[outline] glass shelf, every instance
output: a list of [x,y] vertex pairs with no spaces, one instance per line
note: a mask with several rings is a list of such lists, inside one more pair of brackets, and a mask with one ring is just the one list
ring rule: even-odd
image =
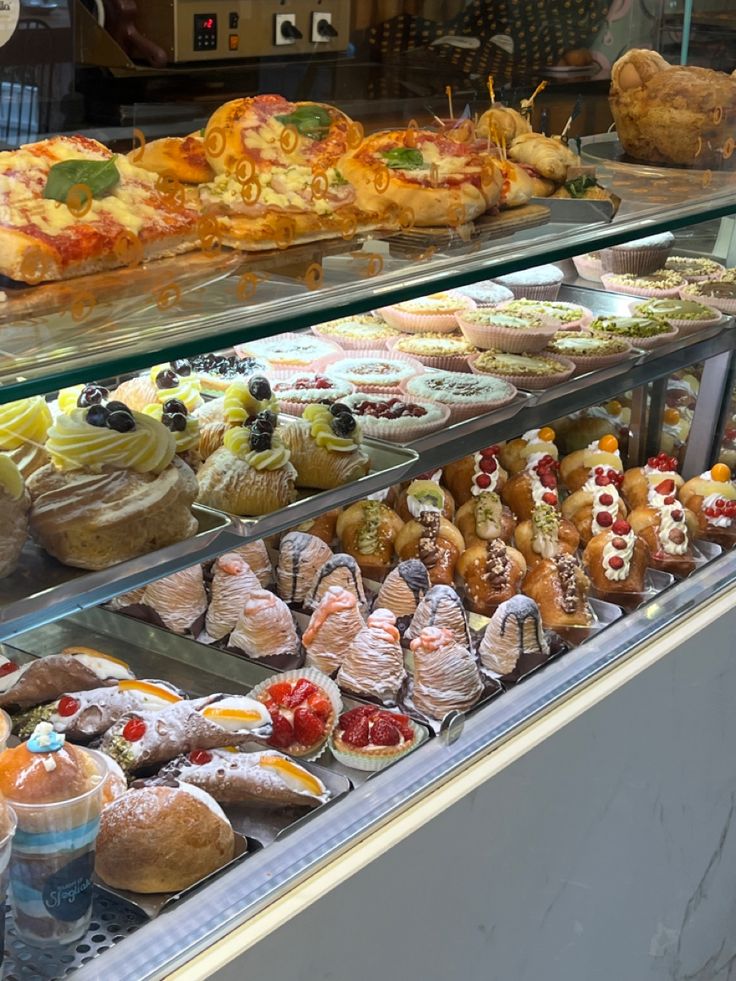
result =
[[621,177],[619,165],[603,165],[601,177],[614,190],[619,189],[624,196],[616,218],[608,224],[590,206],[599,202],[578,201],[586,222],[549,222],[543,198],[536,204],[484,220],[477,235],[451,229],[433,237],[417,230],[357,242],[338,239],[248,257],[227,252],[212,257],[196,254],[48,286],[31,287],[9,294],[0,318],[0,401],[4,402],[82,382],[145,368],[154,363],[191,355],[357,313],[435,291],[455,287],[658,232],[675,229],[736,213],[735,178],[718,173],[705,188],[703,173],[676,172],[677,178],[652,177],[653,168],[629,167]]

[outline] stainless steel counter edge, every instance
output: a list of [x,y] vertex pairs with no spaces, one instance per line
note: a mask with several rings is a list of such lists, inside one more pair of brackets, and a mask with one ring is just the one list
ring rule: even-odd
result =
[[[736,552],[720,557],[633,614],[617,622],[581,646],[528,679],[466,720],[462,736],[449,746],[440,737],[350,794],[323,815],[316,817],[295,834],[252,857],[245,866],[227,873],[207,887],[205,903],[197,894],[136,933],[136,945],[123,944],[104,953],[104,976],[142,981],[162,978],[207,948],[422,797],[535,721],[618,663],[634,656],[665,630],[685,620],[706,598],[712,600],[736,584]],[[99,978],[100,962],[93,962],[76,973],[80,981]]]

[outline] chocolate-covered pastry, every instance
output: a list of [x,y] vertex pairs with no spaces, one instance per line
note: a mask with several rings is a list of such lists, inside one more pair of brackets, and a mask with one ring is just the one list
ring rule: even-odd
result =
[[362,610],[367,609],[367,602],[360,569],[355,559],[350,555],[339,553],[330,558],[322,567],[312,582],[312,586],[305,601],[305,605],[311,609],[315,609],[329,587],[335,585],[341,586],[355,595]]
[[516,668],[521,657],[527,655],[546,658],[549,654],[549,646],[543,632],[539,608],[531,598],[521,595],[517,595],[499,605],[487,626],[479,648],[479,654],[482,666],[491,674],[502,677],[511,674]]
[[276,575],[277,592],[288,603],[303,603],[311,590],[324,565],[332,558],[333,554],[328,545],[319,538],[302,532],[290,532],[281,540]]
[[376,609],[381,608],[389,610],[397,617],[413,616],[419,603],[431,587],[427,570],[423,563],[417,559],[409,559],[402,562],[390,572],[380,588],[375,604]]

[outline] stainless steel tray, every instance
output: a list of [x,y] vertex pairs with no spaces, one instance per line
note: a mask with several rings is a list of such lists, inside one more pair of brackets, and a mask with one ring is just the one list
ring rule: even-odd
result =
[[556,198],[546,198],[532,197],[531,204],[542,205],[549,209],[551,222],[567,224],[584,224],[589,225],[597,222],[610,223],[617,213],[621,202],[620,198],[614,194],[611,199],[602,200],[588,199]]

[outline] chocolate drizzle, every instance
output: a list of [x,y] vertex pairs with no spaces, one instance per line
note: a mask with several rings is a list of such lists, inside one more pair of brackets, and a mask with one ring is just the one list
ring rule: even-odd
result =
[[482,576],[494,592],[502,591],[508,584],[509,579],[510,563],[505,543],[500,539],[495,539],[488,542],[486,546],[486,567]]
[[418,519],[423,528],[423,532],[419,540],[418,546],[419,558],[427,568],[432,568],[437,562],[440,554],[437,543],[440,529],[441,515],[438,511],[422,511]]
[[361,606],[365,606],[366,600],[360,569],[355,559],[350,554],[340,553],[335,555],[325,563],[320,570],[308,597],[307,604],[313,608],[317,605],[324,591],[331,585],[340,585],[353,592]]
[[561,603],[563,610],[569,614],[574,613],[577,607],[578,595],[576,572],[577,567],[573,557],[565,552],[553,557],[556,565],[562,594]]
[[516,627],[517,631],[518,657],[527,652],[524,643],[524,627],[525,621],[529,620],[533,622],[540,649],[544,649],[545,644],[541,626],[539,609],[536,603],[529,597],[517,595],[499,606],[496,615],[500,618],[499,633],[501,637],[505,637],[507,626],[510,620]]
[[422,562],[417,559],[411,559],[400,562],[395,571],[411,591],[414,597],[415,602],[418,604],[430,588],[430,584],[426,567]]

